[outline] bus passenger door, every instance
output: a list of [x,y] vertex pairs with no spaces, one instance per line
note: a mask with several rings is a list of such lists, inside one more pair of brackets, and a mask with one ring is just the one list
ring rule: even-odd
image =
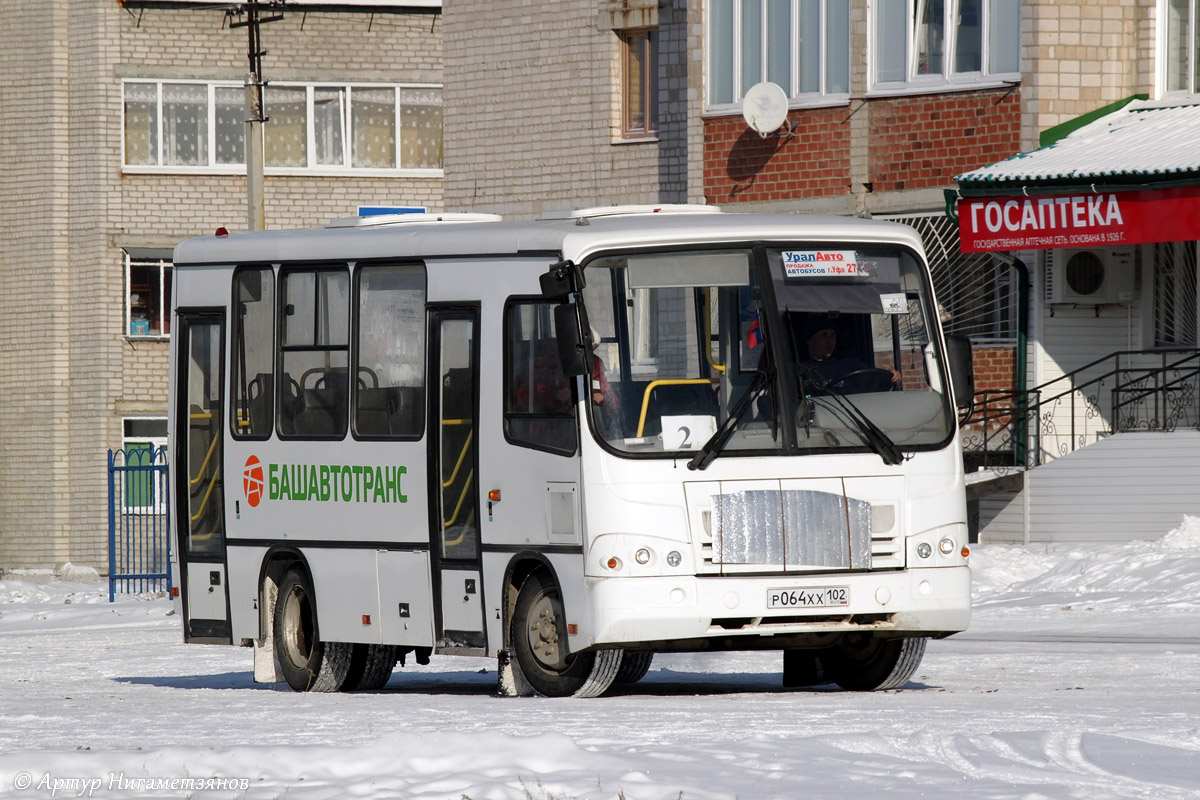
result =
[[485,648],[481,570],[478,471],[478,436],[476,428],[479,403],[479,376],[478,307],[432,309],[430,323],[431,382],[430,427],[431,522],[436,629],[439,649]]
[[176,394],[175,457],[175,518],[183,604],[185,641],[232,643],[228,600],[224,516],[222,417],[221,390],[223,383],[224,314],[220,312],[200,313],[180,312],[177,330],[172,334],[179,337]]

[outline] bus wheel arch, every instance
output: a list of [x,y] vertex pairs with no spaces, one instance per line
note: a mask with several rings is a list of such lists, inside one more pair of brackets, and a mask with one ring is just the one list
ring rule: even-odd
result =
[[517,694],[537,694],[554,697],[593,697],[604,693],[613,683],[620,669],[623,651],[619,649],[609,649],[568,652],[566,615],[561,590],[551,570],[535,569],[524,571],[525,578],[518,584],[514,581],[508,584],[507,596],[514,596],[506,637],[511,655],[507,667],[520,676],[513,684]]
[[[289,562],[277,584],[277,595],[271,611],[271,642],[277,672],[295,691],[337,692],[341,689],[350,671],[352,656],[352,644],[321,640],[317,620],[317,601],[310,572],[301,558]],[[264,582],[264,591],[269,594],[272,579],[268,577]]]

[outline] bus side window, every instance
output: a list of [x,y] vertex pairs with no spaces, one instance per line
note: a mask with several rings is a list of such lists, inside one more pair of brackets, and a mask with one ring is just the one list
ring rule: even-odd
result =
[[273,427],[275,389],[273,365],[274,357],[274,276],[270,266],[238,269],[234,278],[234,310],[232,326],[232,357],[231,382],[232,412],[229,417],[233,436],[237,438],[268,438]]
[[574,400],[570,383],[564,374],[559,359],[553,324],[553,303],[538,301],[513,301],[505,309],[505,331],[504,414],[506,438],[514,444],[569,455],[576,451],[577,441]]
[[425,274],[423,265],[367,265],[359,267],[356,277],[356,296],[358,321],[353,373],[355,386],[353,424],[354,436],[361,438],[417,439],[423,434],[425,415]]
[[278,423],[279,435],[330,439],[345,436],[349,404],[349,384],[347,373],[349,358],[349,273],[343,265],[332,267],[284,269],[281,273],[280,373]]

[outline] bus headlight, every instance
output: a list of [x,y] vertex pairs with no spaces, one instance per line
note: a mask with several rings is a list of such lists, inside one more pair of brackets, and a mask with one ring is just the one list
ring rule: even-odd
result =
[[942,538],[939,543],[939,550],[944,555],[949,555],[953,553],[955,549],[955,542],[949,538]]
[[673,567],[677,567],[681,564],[682,558],[681,554],[677,551],[673,550],[667,554],[666,559],[669,566]]
[[638,564],[644,565],[648,564],[651,558],[651,552],[646,548],[640,548],[635,553],[635,559]]
[[916,548],[918,556],[922,558],[929,558],[932,553],[932,548],[930,544],[926,542],[920,542]]

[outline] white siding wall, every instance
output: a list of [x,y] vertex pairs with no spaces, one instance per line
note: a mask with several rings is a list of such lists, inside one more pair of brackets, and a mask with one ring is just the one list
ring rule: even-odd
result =
[[[1124,541],[1138,539],[1156,539],[1178,526],[1186,514],[1200,516],[1200,431],[1186,430],[1165,433],[1121,433],[1025,473],[1029,510],[1029,542],[1064,541]],[[981,501],[980,542],[1023,542],[1019,528],[1026,498],[1018,494],[1005,506],[1001,497]]]

